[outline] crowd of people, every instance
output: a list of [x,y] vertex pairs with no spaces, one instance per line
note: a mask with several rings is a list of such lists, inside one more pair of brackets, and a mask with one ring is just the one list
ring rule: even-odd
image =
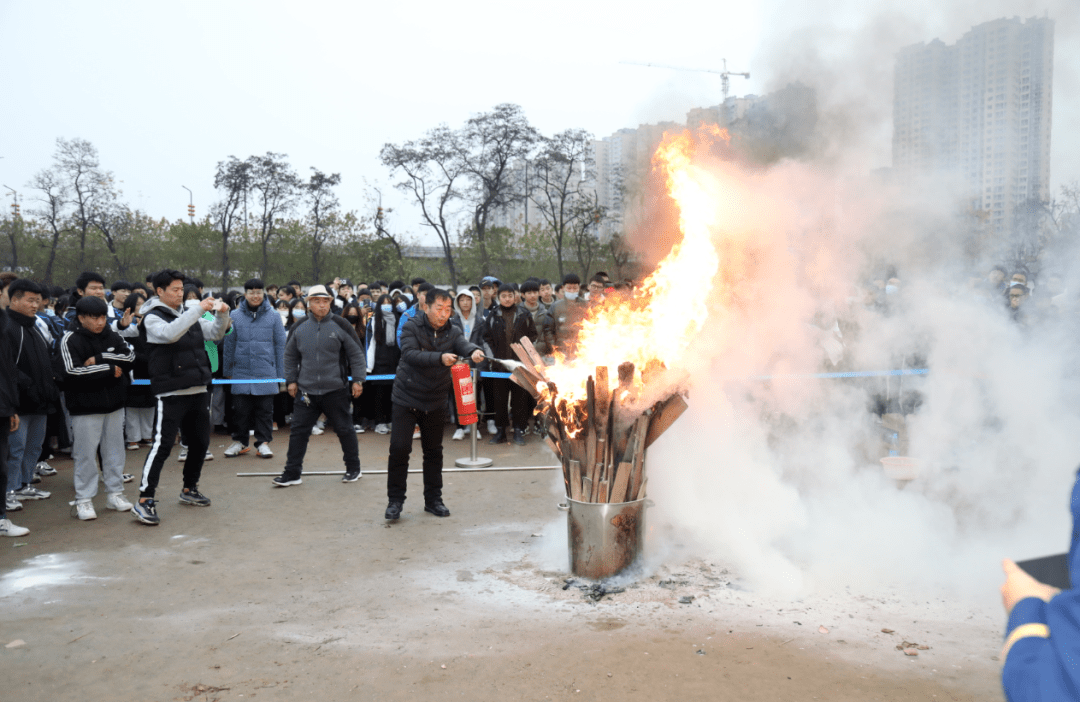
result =
[[[103,483],[108,510],[129,511],[144,525],[160,524],[156,494],[162,471],[178,439],[182,474],[181,505],[210,506],[211,500],[197,487],[204,462],[215,458],[209,447],[212,431],[232,437],[223,456],[273,458],[274,429],[290,427],[284,471],[272,481],[277,488],[299,485],[309,438],[331,428],[340,439],[346,483],[361,478],[358,434],[389,435],[387,519],[397,519],[403,507],[411,442],[419,439],[423,452],[425,510],[440,517],[450,515],[441,495],[442,439],[449,423],[453,440],[463,440],[468,429],[455,415],[449,367],[467,361],[482,370],[478,410],[491,444],[528,442],[535,400],[514,383],[486,373],[507,371],[498,361],[515,358],[510,344],[526,336],[545,357],[571,352],[576,329],[589,307],[630,283],[614,284],[604,272],[592,276],[584,290],[580,277],[570,273],[557,283],[534,277],[515,285],[487,275],[478,284],[450,292],[423,280],[359,283],[340,278],[306,287],[296,280],[277,286],[252,277],[241,290],[215,294],[198,281],[170,268],[147,275],[144,282],[108,281],[96,272],[84,272],[68,290],[0,272],[0,419],[8,430],[0,431],[1,536],[23,536],[28,530],[13,523],[7,514],[51,497],[42,479],[57,475],[48,462],[59,454],[70,454],[74,462],[72,516],[84,521],[97,518],[94,499]],[[125,473],[125,452],[148,448],[141,476]],[[138,499],[128,500],[123,485],[139,478]]]

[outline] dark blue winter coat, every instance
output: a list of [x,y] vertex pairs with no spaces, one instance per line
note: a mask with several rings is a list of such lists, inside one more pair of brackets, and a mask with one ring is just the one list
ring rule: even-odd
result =
[[[284,354],[286,335],[280,316],[265,296],[259,308],[252,310],[246,300],[241,299],[237,308],[229,313],[232,320],[233,333],[225,337],[223,345],[224,356],[223,371],[224,376],[235,380],[284,378]],[[278,393],[278,383],[270,383],[232,384],[232,394],[259,395],[274,395]]]

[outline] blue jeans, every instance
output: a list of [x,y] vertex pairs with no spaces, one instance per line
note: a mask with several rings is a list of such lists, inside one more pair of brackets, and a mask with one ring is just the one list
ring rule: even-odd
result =
[[17,490],[32,483],[34,470],[39,458],[46,433],[47,414],[20,415],[19,429],[9,435],[8,481],[8,490]]

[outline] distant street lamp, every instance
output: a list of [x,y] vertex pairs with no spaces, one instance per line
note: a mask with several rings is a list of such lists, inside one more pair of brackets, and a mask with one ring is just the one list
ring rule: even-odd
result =
[[188,213],[191,220],[191,222],[194,226],[195,220],[195,208],[193,202],[193,195],[191,190],[185,186],[180,186],[189,192],[189,198]]
[[12,192],[13,197],[13,201],[12,208],[13,218],[18,219],[20,216],[20,207],[18,203],[18,196],[17,192],[9,186],[4,185],[2,186]]

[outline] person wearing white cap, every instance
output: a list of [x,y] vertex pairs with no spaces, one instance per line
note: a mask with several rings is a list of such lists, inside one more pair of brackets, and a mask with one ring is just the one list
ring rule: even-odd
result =
[[325,414],[338,437],[342,448],[345,471],[343,482],[354,482],[362,476],[356,434],[353,427],[350,397],[359,397],[366,377],[366,360],[363,348],[355,331],[350,324],[332,312],[332,296],[323,285],[317,285],[309,289],[307,297],[309,315],[295,323],[289,334],[284,353],[284,363],[287,392],[295,399],[286,463],[282,474],[271,481],[277,488],[301,484],[301,473],[312,428],[320,414]]

